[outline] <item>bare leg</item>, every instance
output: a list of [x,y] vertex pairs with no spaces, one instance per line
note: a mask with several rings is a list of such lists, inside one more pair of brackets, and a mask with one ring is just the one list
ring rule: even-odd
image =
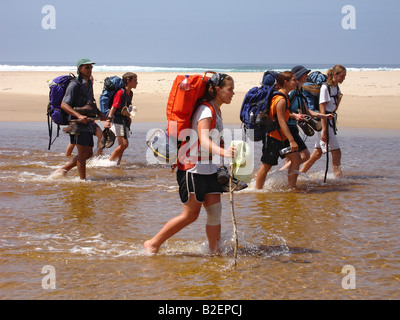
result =
[[268,171],[270,170],[272,166],[264,163],[262,163],[257,173],[256,180],[256,188],[258,189],[262,189],[264,185],[267,175]]
[[320,159],[322,155],[322,150],[317,148],[315,148],[309,159],[305,162],[300,170],[301,173],[306,173],[318,159]]
[[288,183],[290,188],[295,189],[296,189],[296,187],[298,175],[300,163],[300,155],[297,151],[293,153],[287,154],[285,158],[289,159],[290,161],[290,165],[288,171]]
[[70,156],[71,155],[73,150],[75,146],[75,144],[68,143],[70,144],[67,146],[67,147],[65,155],[68,156]]
[[[308,149],[307,149],[300,151],[300,164],[301,164],[309,160],[310,156],[310,153]],[[290,164],[290,160],[286,157],[285,159],[285,163],[283,167],[279,170],[287,170],[289,168]]]
[[336,178],[340,178],[342,177],[341,162],[341,151],[342,150],[339,149],[331,151],[332,157],[332,163],[334,174]]
[[93,154],[93,148],[88,146],[85,146],[77,145],[78,152],[76,165],[79,173],[80,179],[85,180],[86,178],[86,162]]
[[117,158],[118,160],[118,164],[120,164],[124,151],[128,148],[129,144],[129,141],[122,136],[119,136],[117,137],[118,141],[118,145],[115,149],[111,155],[109,159],[111,161],[115,161]]
[[[206,234],[208,239],[209,247],[211,253],[219,253],[220,251],[220,244],[221,228],[221,224],[217,225],[207,225],[206,223]],[[205,198],[204,205],[204,207],[208,207],[217,203],[221,201],[221,199],[220,194],[207,194]]]
[[183,205],[183,209],[181,214],[169,220],[165,226],[151,239],[144,242],[144,246],[145,250],[149,253],[156,253],[164,242],[185,227],[197,220],[202,204],[196,201],[194,194],[190,194],[189,201]]
[[95,132],[97,139],[97,148],[96,155],[98,156],[103,154],[103,149],[99,148],[99,145],[102,138],[102,129],[101,131],[100,127],[96,126],[96,132]]

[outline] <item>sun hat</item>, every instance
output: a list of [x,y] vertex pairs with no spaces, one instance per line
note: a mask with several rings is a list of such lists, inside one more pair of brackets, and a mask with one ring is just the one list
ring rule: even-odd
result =
[[301,65],[296,65],[298,66],[293,67],[291,71],[291,72],[295,73],[296,77],[296,79],[298,79],[302,76],[307,73],[308,74],[311,70],[308,69]]

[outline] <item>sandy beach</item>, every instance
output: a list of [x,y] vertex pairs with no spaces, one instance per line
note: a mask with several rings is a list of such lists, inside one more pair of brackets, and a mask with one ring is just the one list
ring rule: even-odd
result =
[[[400,107],[400,71],[353,71],[347,73],[346,81],[341,85],[341,90],[344,96],[338,112],[339,127],[351,127],[399,129]],[[47,81],[67,72],[29,72],[5,71],[0,73],[0,121],[47,121],[46,112],[49,91]],[[170,89],[174,79],[178,73],[172,72],[161,73],[157,72],[143,72],[138,74],[138,86],[134,93],[133,104],[137,106],[138,111],[134,121],[141,122],[166,122],[166,116],[165,111]],[[231,105],[223,105],[223,110],[224,123],[239,123],[239,112],[243,98],[247,91],[254,86],[258,86],[263,73],[229,73],[235,79],[235,95]],[[113,75],[123,75],[107,72],[97,72],[94,68],[93,75],[95,79],[94,86],[95,96],[97,100],[102,91],[104,78]]]

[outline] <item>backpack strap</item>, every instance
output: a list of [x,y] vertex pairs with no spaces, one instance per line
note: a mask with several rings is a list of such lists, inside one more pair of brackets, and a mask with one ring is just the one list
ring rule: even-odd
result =
[[[200,101],[195,109],[195,110],[201,105],[205,105],[209,107],[211,111],[212,115],[212,118],[210,126],[210,131],[215,128],[217,117],[215,108],[211,102],[205,101]],[[194,167],[196,165],[187,160],[183,160],[184,164],[179,161],[179,155],[177,158],[177,163],[172,166],[172,172],[177,166],[179,171],[180,170],[185,171]],[[188,156],[190,149],[186,152],[185,156]],[[200,156],[198,156],[197,161],[198,161],[202,160]],[[183,141],[185,142],[182,142],[180,147],[181,147],[187,142]],[[200,144],[198,139],[198,147],[199,145],[198,150],[200,149]],[[212,156],[213,155],[210,155],[210,161]]]
[[[285,101],[285,110],[289,109],[290,107],[290,101],[288,97],[283,93],[277,90],[273,93],[273,97],[277,95],[279,95],[283,97]],[[274,120],[276,124],[276,130],[269,132],[271,133],[275,131],[279,131],[278,132],[282,140],[283,141],[284,141],[283,138],[280,128],[280,126],[277,117],[277,111],[275,107],[276,114],[275,112],[274,119]]]
[[326,85],[328,90],[329,96],[334,98],[335,101],[335,105],[337,105],[337,97],[340,91],[340,89],[338,85],[337,87],[337,91],[336,95],[332,95],[331,93],[331,89],[330,85],[327,82],[323,82],[321,85],[322,88],[322,85]]
[[304,95],[302,93],[302,89],[298,90],[300,89],[296,88],[290,98],[290,94],[289,96],[289,102],[291,106],[295,100],[298,100],[298,103],[299,107],[298,112],[303,114],[307,114],[307,110],[305,108],[305,102],[304,104],[305,99]]

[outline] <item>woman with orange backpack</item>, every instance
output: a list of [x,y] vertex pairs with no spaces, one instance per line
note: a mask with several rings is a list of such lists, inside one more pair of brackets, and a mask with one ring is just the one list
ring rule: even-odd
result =
[[[197,220],[203,205],[207,213],[206,232],[211,253],[218,253],[221,230],[221,201],[222,185],[218,183],[217,171],[219,167],[212,163],[212,154],[220,157],[231,158],[235,156],[235,148],[231,147],[225,149],[221,143],[217,145],[214,141],[221,141],[221,133],[223,129],[221,106],[225,104],[230,104],[234,94],[234,80],[229,75],[216,73],[207,82],[205,94],[200,104],[193,113],[191,126],[193,137],[198,140],[199,148],[202,154],[194,156],[198,161],[189,165],[185,162],[178,163],[177,179],[179,186],[179,192],[183,207],[181,214],[173,218],[151,239],[144,242],[144,248],[149,253],[156,253],[165,241],[190,224]],[[216,131],[219,135],[219,140],[211,137]]]

